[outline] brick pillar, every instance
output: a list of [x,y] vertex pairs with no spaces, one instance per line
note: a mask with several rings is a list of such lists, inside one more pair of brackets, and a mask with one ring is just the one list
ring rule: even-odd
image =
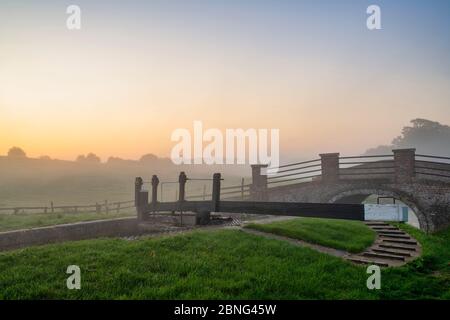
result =
[[408,149],[397,149],[393,150],[394,156],[395,178],[396,182],[401,183],[406,183],[410,182],[415,175],[415,153],[416,149],[412,148]]
[[252,171],[252,184],[250,188],[250,193],[252,201],[253,200],[266,201],[268,197],[267,192],[267,175],[261,175],[261,169],[266,167],[267,169],[268,165],[251,165]]
[[321,159],[322,181],[323,182],[336,182],[339,178],[339,153],[328,153],[324,154],[320,154]]

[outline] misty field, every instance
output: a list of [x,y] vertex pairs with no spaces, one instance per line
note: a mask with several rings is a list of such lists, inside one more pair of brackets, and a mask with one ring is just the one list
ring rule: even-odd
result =
[[[381,290],[368,290],[366,286],[366,267],[353,265],[341,259],[281,241],[264,238],[235,230],[197,231],[175,236],[135,240],[113,239],[90,240],[36,247],[0,253],[0,299],[7,299],[419,299],[450,299],[450,229],[434,235],[427,235],[410,227],[400,225],[421,242],[424,252],[422,257],[402,267],[382,269]],[[66,286],[66,267],[74,264],[81,267],[81,290],[68,290]]]
[[113,212],[109,213],[54,213],[40,214],[36,213],[26,214],[0,214],[0,232],[7,231],[40,227],[86,221],[90,221],[107,219],[111,219],[130,216],[135,216],[136,214],[134,208],[117,213]]

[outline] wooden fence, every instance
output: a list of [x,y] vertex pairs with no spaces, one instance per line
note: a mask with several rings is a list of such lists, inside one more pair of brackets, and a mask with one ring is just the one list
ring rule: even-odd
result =
[[0,207],[0,214],[21,214],[32,213],[36,214],[59,213],[119,213],[124,210],[134,208],[135,206],[134,200],[117,202],[108,202],[107,200],[103,201],[105,202],[88,205],[74,205],[54,206],[53,202],[50,203],[50,206],[32,206],[12,207],[8,207],[4,208]]

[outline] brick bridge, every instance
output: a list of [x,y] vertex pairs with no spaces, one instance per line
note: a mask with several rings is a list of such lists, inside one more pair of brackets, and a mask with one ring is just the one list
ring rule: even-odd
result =
[[[450,158],[416,154],[415,149],[398,149],[389,155],[342,157],[337,153],[321,154],[319,159],[280,166],[279,168],[267,168],[263,165],[252,165],[252,183],[249,187],[250,200],[262,201],[295,202],[318,203],[346,203],[353,204],[360,203],[371,195],[385,196],[397,199],[406,204],[413,210],[419,221],[420,228],[428,232],[434,232],[450,225]],[[266,170],[266,174],[262,174],[262,170]]]

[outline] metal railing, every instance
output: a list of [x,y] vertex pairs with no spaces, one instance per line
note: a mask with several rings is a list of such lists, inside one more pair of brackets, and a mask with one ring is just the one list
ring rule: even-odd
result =
[[272,167],[267,169],[267,175],[268,173],[267,182],[268,186],[272,187],[277,186],[287,185],[293,183],[297,183],[311,181],[314,179],[318,179],[321,175],[322,170],[321,165],[321,159],[315,159],[306,161],[289,164],[282,165],[276,168]]
[[382,155],[360,156],[347,156],[339,157],[339,169],[338,173],[339,177],[344,178],[348,177],[353,178],[357,178],[362,176],[365,178],[367,177],[374,178],[382,176],[390,176],[395,174],[394,158],[392,154],[390,155]]
[[450,157],[437,156],[418,154],[416,154],[415,169],[415,174],[440,178],[450,178]]

